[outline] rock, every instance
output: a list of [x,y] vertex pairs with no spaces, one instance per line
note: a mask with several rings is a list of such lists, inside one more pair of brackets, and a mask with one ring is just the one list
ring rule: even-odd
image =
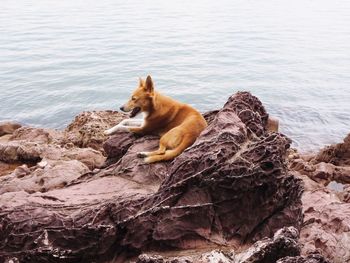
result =
[[114,163],[116,162],[123,156],[138,137],[135,135],[131,133],[125,132],[119,132],[121,133],[117,133],[104,142],[103,147],[106,154],[110,163]]
[[14,142],[10,141],[11,142],[4,143],[0,143],[0,161],[6,162],[9,163],[19,162],[28,163],[35,163],[41,160],[41,155],[43,151],[42,147],[36,143],[25,141]]
[[294,259],[300,255],[300,246],[298,243],[299,232],[293,227],[286,227],[279,230],[274,234],[273,238],[265,238],[255,243],[249,248],[237,254],[232,250],[220,250],[218,249],[203,253],[198,253],[188,252],[188,256],[169,256],[141,254],[136,261],[138,263],[146,262],[153,263],[162,262],[166,263],[177,262],[185,262],[192,263],[196,262],[217,263],[266,263],[275,262],[279,259],[283,258],[287,255]]
[[31,172],[27,166],[21,166],[17,168],[13,173],[4,177],[0,177],[0,185],[2,186],[0,189],[0,194],[11,192],[21,191],[23,190],[29,193],[38,192],[46,192],[58,188],[62,188],[70,182],[78,178],[83,174],[88,172],[90,170],[80,162],[76,160],[72,160],[68,161],[51,161],[42,169],[36,169]]
[[272,239],[264,239],[257,242],[246,251],[235,256],[234,262],[245,263],[251,263],[276,262],[277,260],[286,256],[296,256],[300,255],[300,247],[298,241],[299,234],[298,230],[293,227],[286,227],[277,231]]
[[333,262],[338,263],[350,261],[350,204],[342,202],[337,195],[328,189],[312,181],[308,177],[303,177],[306,186],[306,190],[303,195],[302,200],[303,204],[304,220],[303,226],[301,230],[300,243],[304,245],[302,249],[302,254],[305,255],[312,253],[318,249],[325,258],[329,258]]
[[350,186],[349,184],[345,186],[344,185],[342,200],[343,202],[350,203]]
[[73,121],[65,130],[63,144],[72,143],[76,146],[83,148],[90,147],[96,150],[102,151],[102,146],[107,137],[103,132],[104,130],[108,129],[117,124],[122,120],[127,117],[127,115],[114,111],[95,111],[91,112],[84,112],[75,117]]
[[[75,148],[71,149],[61,149],[62,153],[59,159],[64,160],[76,160],[82,163],[88,167],[91,171],[102,166],[104,163],[106,159],[100,152],[91,148]],[[48,156],[45,157],[48,158]]]
[[[84,121],[92,119],[99,121],[105,115],[89,114],[77,118],[76,125],[69,126],[60,145],[68,146],[59,148],[57,144],[41,140],[39,155],[48,164],[31,167],[29,173],[20,178],[10,175],[0,198],[0,245],[0,261],[13,257],[26,262],[84,262],[96,260],[102,261],[133,256],[149,249],[158,250],[220,246],[234,249],[249,245],[265,237],[271,237],[279,228],[290,226],[300,230],[302,219],[301,195],[303,190],[302,183],[287,170],[285,159],[290,143],[288,138],[278,133],[269,133],[266,128],[268,116],[260,101],[249,93],[240,92],[230,98],[223,108],[211,116],[210,124],[193,145],[171,162],[147,165],[135,158],[136,150],[156,147],[157,139],[153,137],[133,138],[126,144],[129,134],[119,135],[120,140],[111,141],[107,153],[118,161],[107,167],[92,172],[81,162],[76,160],[77,167],[68,172],[67,167],[73,167],[70,160],[62,160],[75,146],[93,145],[101,140],[100,135],[90,134]],[[78,131],[82,124],[87,129],[80,136]],[[74,145],[67,145],[67,138],[73,138]],[[49,159],[49,151],[55,156],[55,160]],[[14,155],[19,156],[17,148]]]
[[31,164],[29,165],[34,165],[44,159],[51,160],[77,160],[88,166],[90,170],[101,167],[105,163],[105,158],[102,153],[91,148],[85,148],[69,147],[62,147],[62,140],[64,140],[63,133],[61,132],[48,129],[44,129],[27,127],[23,127],[16,130],[12,136],[7,140],[0,143],[0,161],[11,163],[17,162]]
[[298,158],[289,158],[289,166],[291,170],[297,171],[304,175],[306,175],[313,180],[326,185],[333,181],[344,184],[350,184],[350,133],[344,140],[344,142],[326,147],[316,154],[317,155],[298,156]]
[[22,126],[21,124],[14,122],[0,122],[0,137],[7,134],[11,134],[16,130]]
[[323,149],[316,155],[312,161],[313,163],[317,163],[324,162],[333,164],[337,166],[350,166],[350,132],[344,139],[343,143],[336,144],[334,145],[328,146]]
[[[343,141],[345,142],[325,147],[316,154],[300,155],[295,158],[289,158],[289,168],[297,173],[295,174],[304,181],[305,191],[302,198],[304,215],[304,223],[301,232],[300,242],[304,245],[302,249],[302,255],[306,256],[317,251],[325,258],[335,263],[350,262],[350,206],[349,202],[350,164],[350,133]],[[300,258],[301,262],[308,262],[308,260],[313,263],[314,258],[309,259],[305,258]]]
[[[106,153],[111,153],[110,149],[115,149],[112,153],[116,153],[119,148],[121,153],[122,151],[124,155],[113,155],[115,161],[119,161],[112,165],[99,174],[111,174],[114,176],[122,176],[125,178],[129,178],[151,189],[157,190],[161,182],[165,179],[168,174],[169,167],[171,166],[171,162],[161,162],[150,165],[144,163],[143,159],[137,157],[137,153],[141,151],[151,151],[157,149],[159,144],[159,137],[148,135],[140,138],[134,137],[130,138],[130,133],[120,133],[108,140],[107,141],[104,147],[109,150]],[[110,144],[109,148],[106,147],[106,144]],[[117,142],[115,138],[121,139]],[[132,144],[128,145],[131,140]],[[107,157],[111,160],[110,156]]]
[[21,165],[20,163],[12,163],[10,164],[0,161],[0,176],[2,176],[10,173],[17,167]]
[[305,256],[289,257],[285,257],[277,261],[276,263],[331,263],[331,262],[318,253],[315,253]]
[[229,263],[234,262],[234,252],[226,252],[218,250],[213,250],[213,251],[205,253],[200,256],[199,260],[193,260],[189,262],[193,262],[198,261],[200,262],[221,263]]
[[62,139],[62,132],[56,131],[51,129],[47,129],[28,127],[23,127],[21,128],[16,130],[12,135],[10,139],[10,141],[17,142],[15,141],[24,142],[24,141],[39,144],[46,144],[58,142]]

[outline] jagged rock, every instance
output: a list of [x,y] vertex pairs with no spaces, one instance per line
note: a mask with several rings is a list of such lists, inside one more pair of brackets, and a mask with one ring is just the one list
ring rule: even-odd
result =
[[[288,172],[285,161],[286,152],[290,144],[290,140],[279,133],[269,133],[266,129],[268,115],[261,103],[257,98],[246,92],[240,92],[230,98],[221,111],[211,115],[211,123],[194,144],[172,162],[148,165],[135,158],[135,153],[141,148],[145,150],[157,146],[157,139],[149,137],[137,138],[129,145],[124,142],[130,134],[119,134],[120,140],[114,142],[114,149],[121,147],[125,149],[112,158],[118,158],[116,163],[97,172],[91,172],[77,175],[62,188],[54,187],[43,193],[39,192],[30,193],[22,191],[2,193],[0,201],[6,205],[0,207],[0,259],[16,258],[20,261],[29,262],[77,262],[102,261],[120,255],[134,255],[148,249],[191,248],[216,245],[238,247],[243,244],[247,245],[264,237],[271,237],[280,227],[293,226],[299,230],[302,220],[300,196],[302,192],[301,181]],[[46,168],[45,163],[35,165],[34,170]],[[29,176],[34,176],[32,172],[20,178],[24,180]],[[85,140],[81,136],[76,145]],[[44,162],[50,160],[46,156]]]
[[300,255],[300,248],[298,243],[299,231],[293,227],[286,227],[277,231],[272,239],[265,239],[258,241],[246,251],[235,256],[234,261],[232,262],[243,263],[264,263],[275,262],[279,259],[286,256],[296,256]]
[[16,130],[12,136],[5,141],[0,142],[0,161],[11,163],[17,162],[28,163],[32,165],[38,163],[43,159],[54,160],[77,160],[88,166],[92,170],[95,168],[101,167],[105,161],[105,157],[103,157],[102,153],[90,148],[65,147],[61,147],[61,143],[63,139],[63,133],[53,130],[27,127],[23,127]]
[[350,184],[350,134],[344,139],[343,143],[328,146],[321,150],[316,155],[312,156],[300,156],[297,158],[290,158],[290,169],[299,172],[324,185],[328,185],[332,181],[344,184]]
[[313,158],[312,162],[314,163],[318,163],[322,162],[331,163],[337,166],[350,166],[350,133],[343,139],[345,140],[341,143],[340,143],[333,145],[328,146],[323,149]]
[[204,253],[198,253],[188,252],[189,256],[168,256],[154,255],[152,256],[145,254],[140,255],[135,263],[144,263],[142,262],[156,263],[161,262],[161,263],[184,262],[192,263],[196,262],[211,263],[268,263],[275,262],[279,259],[284,258],[287,254],[290,258],[294,258],[300,255],[300,247],[298,243],[298,239],[299,235],[298,230],[293,227],[286,227],[279,230],[274,234],[273,238],[265,238],[255,243],[249,248],[240,253],[236,254],[233,250],[214,250]]
[[117,124],[122,120],[127,117],[127,115],[114,111],[95,111],[91,112],[84,112],[75,117],[73,121],[65,130],[65,137],[62,144],[68,143],[72,143],[77,146],[82,148],[86,147],[90,147],[97,150],[101,151],[103,143],[107,137],[103,132],[104,130],[108,129]]
[[42,169],[38,168],[32,171],[28,167],[24,166],[19,167],[11,174],[0,178],[0,182],[1,186],[0,191],[0,195],[4,193],[21,191],[23,190],[29,193],[38,192],[46,192],[58,188],[62,188],[70,182],[78,178],[89,171],[88,167],[76,160],[71,160],[69,161],[51,161]]
[[6,135],[7,134],[11,134],[16,130],[22,126],[21,124],[14,122],[0,122],[0,136]]
[[0,161],[0,176],[2,176],[10,173],[17,167],[21,165],[22,164],[16,163],[12,163],[10,164]]
[[234,262],[234,252],[231,252],[216,250],[213,251],[205,253],[200,256],[199,260],[195,259],[190,262],[199,262],[218,263],[230,263]]
[[303,244],[302,251],[302,255],[306,255],[318,249],[325,258],[329,258],[332,262],[339,263],[350,261],[350,204],[342,202],[334,192],[304,176],[303,179],[305,183],[305,191],[302,197],[304,217],[304,221],[300,236],[300,243]]
[[[193,262],[192,259],[191,259],[187,257],[179,257],[171,259],[165,259],[161,256],[157,255],[150,256],[145,254],[143,254],[139,256],[137,261],[135,262],[138,263],[191,263]],[[223,261],[222,263],[224,263]]]
[[[114,159],[119,161],[112,165],[99,174],[103,174],[117,176],[121,176],[125,178],[129,178],[136,182],[142,184],[150,189],[154,189],[156,191],[159,187],[160,183],[165,179],[168,174],[169,167],[171,166],[171,162],[160,162],[150,165],[144,163],[143,159],[137,157],[137,153],[141,151],[150,151],[159,147],[159,138],[156,136],[135,137],[131,138],[129,133],[121,133],[121,135],[117,135],[106,142],[109,144],[112,142],[116,142],[115,137],[121,139],[119,143],[123,151],[123,155]],[[130,143],[125,143],[129,138],[133,143],[127,146]],[[120,138],[125,135],[126,140]],[[114,149],[118,148],[115,144]],[[111,153],[117,152],[115,151]]]
[[331,263],[331,262],[318,253],[313,253],[306,256],[288,257],[283,258],[277,261],[276,263]]
[[58,142],[62,139],[62,132],[50,129],[46,129],[29,127],[24,127],[17,129],[12,135],[9,140],[14,142],[18,141],[23,142],[28,142],[40,144],[46,144]]
[[119,132],[121,133],[117,133],[110,138],[104,142],[103,147],[108,157],[108,161],[109,159],[112,164],[112,162],[116,162],[123,156],[138,137],[135,135],[131,133],[127,132]]
[[[304,181],[305,191],[302,198],[305,221],[301,230],[301,241],[304,245],[302,251],[303,256],[318,250],[325,257],[336,263],[350,262],[350,205],[349,201],[350,165],[350,133],[344,140],[344,142],[326,147],[316,154],[301,155],[297,154],[290,156],[289,165],[289,169],[295,171],[297,176]],[[332,189],[333,184],[336,188]]]

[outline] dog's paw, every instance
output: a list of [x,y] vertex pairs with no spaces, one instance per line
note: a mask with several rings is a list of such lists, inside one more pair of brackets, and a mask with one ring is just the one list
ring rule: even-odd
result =
[[149,164],[154,162],[152,159],[152,157],[146,157],[142,160],[144,160],[144,163]]
[[138,158],[144,158],[148,156],[147,153],[148,152],[138,152],[137,155]]
[[110,130],[106,130],[102,133],[105,135],[111,135],[112,134]]

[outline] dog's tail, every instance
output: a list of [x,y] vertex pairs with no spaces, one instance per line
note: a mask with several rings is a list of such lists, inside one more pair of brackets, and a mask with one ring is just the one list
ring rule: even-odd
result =
[[190,136],[184,136],[184,137],[179,145],[175,148],[170,150],[166,150],[164,154],[151,156],[145,158],[145,162],[148,163],[152,163],[162,161],[166,161],[174,159],[176,157],[182,153],[187,147],[191,146],[194,142],[193,138]]

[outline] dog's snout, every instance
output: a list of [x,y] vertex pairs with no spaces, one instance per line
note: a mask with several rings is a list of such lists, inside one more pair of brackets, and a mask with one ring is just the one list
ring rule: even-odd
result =
[[120,109],[122,111],[124,111],[124,106],[121,106]]

